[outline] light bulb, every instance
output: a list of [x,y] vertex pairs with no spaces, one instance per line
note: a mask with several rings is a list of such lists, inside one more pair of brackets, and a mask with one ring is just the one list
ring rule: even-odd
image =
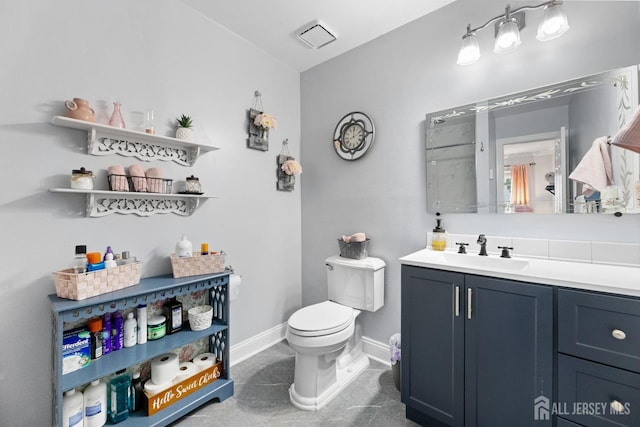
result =
[[520,35],[517,22],[514,18],[509,20],[505,21],[500,24],[494,47],[494,52],[501,54],[510,52],[515,49],[521,44]]
[[539,25],[536,38],[541,41],[548,41],[559,37],[565,33],[569,28],[568,19],[561,5],[562,4],[552,4],[545,8],[544,15],[542,20]]
[[458,54],[457,64],[462,65],[470,65],[474,63],[479,59],[480,55],[479,44],[477,38],[474,33],[467,33],[463,38],[461,47]]

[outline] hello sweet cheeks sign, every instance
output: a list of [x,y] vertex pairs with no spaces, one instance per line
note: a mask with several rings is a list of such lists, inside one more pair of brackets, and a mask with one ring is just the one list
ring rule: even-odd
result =
[[215,381],[221,376],[222,366],[222,362],[218,361],[215,365],[205,369],[175,385],[158,393],[151,396],[147,394],[147,414],[152,415],[176,402],[194,392],[209,385]]

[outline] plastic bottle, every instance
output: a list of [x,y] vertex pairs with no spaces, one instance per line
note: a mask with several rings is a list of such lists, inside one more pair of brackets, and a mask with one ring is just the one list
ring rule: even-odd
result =
[[183,235],[180,241],[177,242],[175,249],[176,256],[181,257],[191,257],[192,255],[192,246],[191,241],[187,240],[186,235]]
[[72,266],[75,274],[87,273],[86,245],[76,245],[75,248],[75,255]]
[[145,344],[147,341],[147,308],[145,304],[140,304],[137,308],[137,329],[138,327],[137,334],[137,344]]
[[106,384],[98,379],[96,379],[89,384],[84,391],[84,411],[85,415],[84,422],[84,427],[100,427],[106,424],[107,416],[107,388]]
[[134,347],[137,343],[137,322],[134,316],[133,312],[127,313],[127,318],[124,322],[124,334],[123,341],[124,347]]
[[108,253],[105,255],[105,259],[104,264],[106,269],[117,267],[117,264],[115,260],[114,261],[114,257],[113,253]]
[[112,348],[111,335],[112,331],[111,324],[111,313],[106,313],[103,317],[103,326],[102,330],[103,334],[103,355],[110,353]]
[[110,254],[112,255],[112,258],[110,259],[114,259],[113,252],[111,246],[107,246],[105,253],[103,257],[103,261],[106,261],[107,259],[107,255]]
[[124,344],[124,330],[123,319],[122,315],[118,310],[113,314],[112,323],[112,343],[111,350],[114,351],[120,350]]
[[94,360],[101,358],[103,353],[103,332],[102,317],[96,317],[88,320],[88,328],[91,334],[90,341],[90,345],[91,359]]
[[84,407],[83,394],[75,389],[70,390],[65,392],[63,398],[62,423],[62,427],[84,427]]
[[166,334],[170,335],[179,331],[182,329],[182,303],[174,297],[164,302],[164,313],[166,317],[167,321],[166,326]]
[[118,376],[112,378],[109,382],[109,406],[108,410],[109,420],[112,423],[117,423],[122,421],[129,417],[130,396],[131,388],[131,377],[127,374],[125,370],[117,371]]
[[143,393],[143,387],[140,375],[140,372],[135,372],[133,375],[131,389],[131,396],[132,396],[130,408],[129,407],[130,412],[138,411],[138,410],[142,409]]

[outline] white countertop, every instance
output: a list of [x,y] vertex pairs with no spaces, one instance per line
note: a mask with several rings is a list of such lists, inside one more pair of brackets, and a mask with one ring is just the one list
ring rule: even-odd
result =
[[453,251],[434,251],[428,247],[398,259],[403,264],[487,276],[537,283],[640,297],[640,268],[621,266],[518,257],[503,259],[498,256],[480,257],[476,254],[458,254]]

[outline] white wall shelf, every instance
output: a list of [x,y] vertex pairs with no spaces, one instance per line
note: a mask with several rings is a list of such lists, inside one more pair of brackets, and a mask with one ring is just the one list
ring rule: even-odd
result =
[[151,161],[155,160],[172,161],[185,166],[192,166],[200,155],[220,149],[217,147],[199,144],[174,138],[114,127],[106,125],[74,119],[62,116],[54,116],[51,122],[54,125],[88,131],[88,153],[94,155],[106,155],[117,154],[128,157],[135,157],[143,161]]
[[216,196],[188,194],[170,194],[135,192],[123,192],[104,190],[84,190],[65,188],[52,188],[49,192],[58,193],[81,194],[86,195],[86,214],[90,217],[101,217],[115,213],[124,214],[134,214],[145,217],[157,214],[173,213],[184,216],[189,216],[205,201]]

